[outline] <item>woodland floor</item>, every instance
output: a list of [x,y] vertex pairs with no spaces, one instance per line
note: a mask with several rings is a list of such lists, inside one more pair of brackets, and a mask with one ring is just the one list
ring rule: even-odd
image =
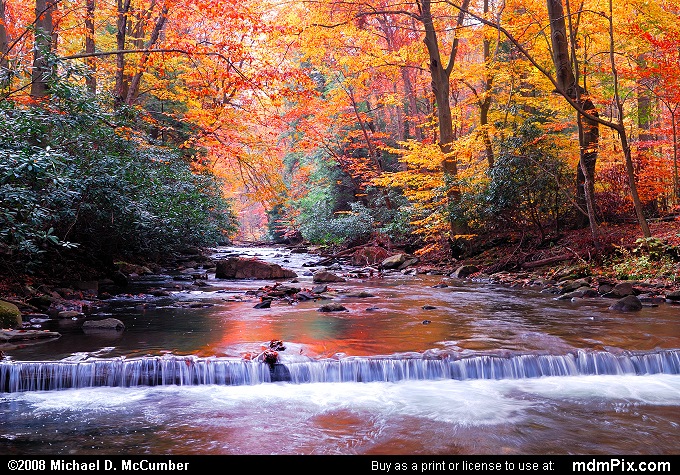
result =
[[[675,253],[666,256],[664,269],[666,273],[654,275],[654,271],[661,269],[661,265],[655,266],[654,259],[646,260],[641,257],[646,253],[636,253],[642,248],[639,239],[644,238],[638,224],[604,224],[599,227],[600,245],[596,248],[589,228],[565,231],[555,238],[541,242],[535,238],[514,234],[513,239],[471,257],[467,261],[480,267],[481,271],[487,274],[499,271],[522,273],[529,272],[543,277],[556,278],[575,272],[603,279],[623,280],[615,266],[629,267],[634,275],[630,280],[642,280],[664,284],[666,288],[680,289],[680,220],[676,219],[672,221],[656,221],[648,223],[653,237],[660,240]],[[627,258],[627,263],[623,266],[623,258]],[[639,267],[645,264],[647,268]]]

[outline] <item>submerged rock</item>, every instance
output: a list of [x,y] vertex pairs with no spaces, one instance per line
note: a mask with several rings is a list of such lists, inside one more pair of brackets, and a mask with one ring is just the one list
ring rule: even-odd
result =
[[271,306],[271,302],[273,302],[269,299],[265,299],[255,305],[253,308],[257,309],[261,309],[270,308]]
[[83,322],[83,329],[86,330],[90,329],[105,330],[113,330],[120,331],[124,330],[125,326],[122,321],[114,318],[106,318],[101,320],[91,320]]

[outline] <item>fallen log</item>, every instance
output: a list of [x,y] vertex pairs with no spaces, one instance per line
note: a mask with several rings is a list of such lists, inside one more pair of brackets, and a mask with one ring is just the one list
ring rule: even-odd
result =
[[346,256],[352,254],[360,249],[370,247],[378,247],[374,244],[370,243],[356,246],[339,252],[334,254],[314,263],[315,266],[321,266],[331,262],[337,258]]

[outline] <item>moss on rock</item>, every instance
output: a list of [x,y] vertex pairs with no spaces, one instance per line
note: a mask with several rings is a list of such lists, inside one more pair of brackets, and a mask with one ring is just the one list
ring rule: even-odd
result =
[[22,315],[18,307],[11,303],[1,300],[0,301],[0,328],[16,328],[22,326]]

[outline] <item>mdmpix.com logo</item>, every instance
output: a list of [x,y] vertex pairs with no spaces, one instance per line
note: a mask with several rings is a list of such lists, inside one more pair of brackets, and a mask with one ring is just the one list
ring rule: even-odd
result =
[[572,462],[572,470],[576,472],[582,471],[589,472],[611,472],[615,471],[630,472],[671,472],[670,462],[666,462],[642,461],[638,462],[634,461],[627,461],[624,459],[613,458],[607,461],[599,461],[595,459],[587,462],[578,461]]

